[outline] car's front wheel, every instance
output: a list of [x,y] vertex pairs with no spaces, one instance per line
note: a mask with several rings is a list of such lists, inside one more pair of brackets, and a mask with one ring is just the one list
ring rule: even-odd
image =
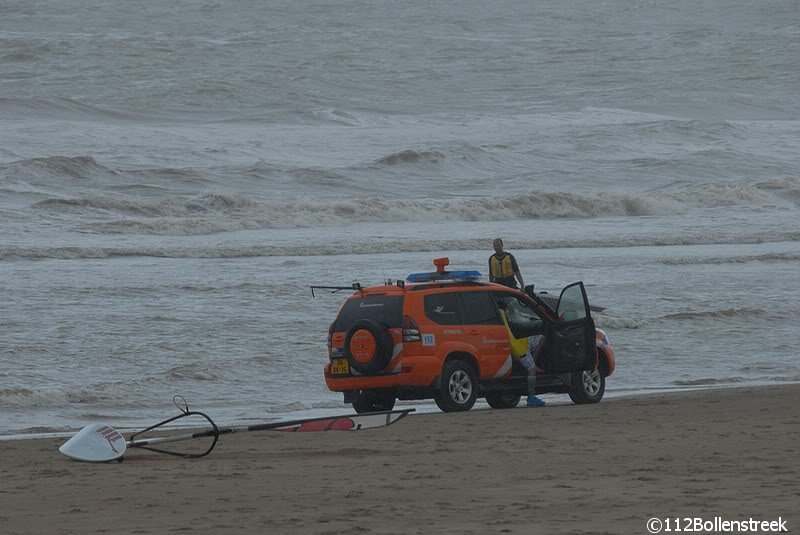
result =
[[593,370],[573,373],[571,379],[571,386],[569,391],[569,395],[572,401],[576,404],[586,404],[597,403],[603,398],[605,387],[605,375],[599,367]]
[[517,407],[521,399],[521,395],[499,392],[495,392],[493,393],[487,393],[485,398],[490,407],[497,409],[505,409]]
[[355,399],[352,404],[355,411],[359,414],[375,412],[391,411],[394,407],[396,399],[393,394],[366,390],[364,390],[357,393]]
[[440,385],[434,397],[437,406],[444,412],[468,411],[474,406],[477,396],[477,383],[475,371],[472,366],[462,360],[451,360],[445,364],[440,381]]

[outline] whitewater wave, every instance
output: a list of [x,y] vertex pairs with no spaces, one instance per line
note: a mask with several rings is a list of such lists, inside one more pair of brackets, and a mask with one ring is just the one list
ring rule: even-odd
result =
[[786,178],[763,182],[756,185],[757,188],[763,191],[769,192],[773,192],[778,196],[784,199],[791,201],[800,206],[800,177],[784,177]]
[[276,413],[295,412],[307,410],[311,407],[303,403],[298,401],[299,402],[293,402],[282,404],[275,406],[267,408],[266,411],[268,413]]
[[257,207],[257,203],[241,195],[228,195],[208,193],[184,197],[172,197],[157,201],[147,201],[107,196],[82,198],[50,198],[34,203],[33,208],[62,212],[79,210],[94,210],[114,212],[124,214],[156,217],[168,215],[173,217],[190,216],[198,214],[219,213],[237,213],[251,210]]
[[307,112],[308,116],[313,120],[340,125],[358,127],[366,127],[383,126],[395,124],[397,121],[383,114],[377,114],[357,112],[350,110],[345,110],[337,108],[317,108]]
[[[170,167],[158,167],[156,168],[132,169],[123,171],[130,176],[147,180],[152,179],[157,179],[161,184],[182,183],[198,186],[204,186],[212,184],[213,180],[206,175],[203,171],[187,167],[180,168]],[[160,190],[167,191],[166,187],[149,184],[128,184],[120,187],[136,188],[134,187],[146,187]]]
[[141,403],[141,400],[131,402],[131,392],[146,391],[154,387],[171,386],[177,380],[204,381],[214,381],[218,379],[218,375],[197,365],[185,365],[173,367],[158,374],[131,381],[102,382],[80,386],[73,386],[38,388],[16,388],[0,389],[0,408],[55,407],[61,407],[73,404],[86,404],[111,401],[117,404],[134,403]]
[[663,316],[662,319],[669,320],[706,319],[704,318],[727,318],[747,316],[763,316],[767,314],[766,310],[749,308],[727,308],[725,309],[674,313]]
[[38,407],[50,407],[67,405],[69,401],[67,394],[64,390],[54,388],[52,389],[37,389],[13,388],[11,389],[0,389],[0,407],[9,408]]
[[787,261],[792,262],[800,260],[800,252],[787,252],[783,253],[768,253],[752,255],[726,256],[704,257],[684,256],[658,259],[657,262],[667,265],[696,265],[709,264],[713,265],[718,264],[736,264],[754,262],[782,262]]
[[747,381],[747,379],[737,376],[733,377],[721,378],[704,378],[696,379],[676,380],[672,382],[673,385],[680,386],[701,386],[720,385],[738,383],[743,383]]
[[168,378],[176,380],[209,381],[214,381],[220,378],[218,375],[207,369],[207,367],[196,364],[188,364],[173,367],[167,370],[166,374]]
[[39,437],[43,438],[55,435],[58,435],[69,432],[76,432],[75,428],[67,426],[33,426],[20,429],[11,429],[3,433],[2,439],[15,438],[35,438]]
[[129,394],[129,388],[119,383],[102,383],[95,385],[80,387],[48,388],[38,388],[32,389],[22,388],[0,389],[0,407],[9,408],[44,407],[58,407],[76,403],[88,403],[107,400],[117,400],[122,399]]
[[794,383],[800,381],[800,375],[795,374],[793,375],[781,375],[754,377],[747,377],[736,376],[717,378],[705,378],[678,380],[673,381],[672,384],[678,386],[701,386],[730,385],[740,383],[749,383],[766,381],[780,383]]
[[647,321],[643,319],[626,318],[617,316],[605,315],[601,313],[593,313],[593,317],[595,320],[597,327],[611,329],[637,329],[645,325]]
[[375,165],[381,166],[386,165],[390,166],[407,163],[412,163],[425,162],[436,163],[447,158],[443,152],[436,150],[423,150],[419,151],[407,149],[381,157],[374,162]]
[[[0,261],[11,261],[17,259],[79,259],[127,257],[194,258],[215,258],[333,256],[359,254],[379,254],[455,251],[473,251],[485,249],[490,237],[473,239],[453,240],[422,240],[348,241],[342,240],[319,243],[287,244],[256,244],[242,245],[230,244],[211,246],[142,245],[120,246],[0,246]],[[776,241],[800,241],[800,232],[789,232],[778,235],[769,233],[747,236],[726,237],[704,236],[654,236],[549,240],[515,240],[515,249],[601,248],[679,245],[726,244],[750,244]]]
[[227,170],[226,173],[234,175],[240,174],[247,177],[263,180],[287,179],[296,184],[313,187],[320,186],[335,190],[343,190],[352,185],[352,179],[345,175],[328,169],[309,167],[299,167],[280,164],[263,160],[259,160],[254,164],[240,170]]
[[8,177],[19,180],[20,179],[33,178],[37,179],[46,178],[62,180],[66,177],[73,179],[88,179],[113,176],[119,175],[117,171],[100,164],[91,156],[81,155],[83,156],[53,156],[20,160],[0,165],[0,176]]
[[[529,171],[529,168],[509,151],[510,146],[503,144],[482,144],[456,143],[456,144],[418,148],[408,148],[391,152],[373,160],[345,168],[353,175],[372,177],[377,173],[389,173],[424,172],[422,180],[429,181],[431,172],[452,174],[458,176],[484,177],[487,184],[496,184],[500,177],[514,176]],[[396,179],[389,185],[393,190],[396,186]]]
[[[229,231],[265,228],[291,228],[386,222],[499,221],[545,219],[665,215],[682,214],[693,208],[711,208],[741,206],[771,206],[784,201],[787,189],[769,190],[745,185],[712,184],[668,192],[623,193],[605,192],[588,193],[532,191],[523,194],[484,198],[398,199],[379,197],[321,200],[300,200],[289,202],[267,201],[253,195],[214,193],[175,195],[153,200],[130,196],[115,195],[69,198],[48,198],[33,204],[34,209],[55,212],[90,212],[100,211],[139,218],[109,221],[93,224],[88,229],[106,234],[195,235]],[[44,160],[47,166],[69,167],[75,176],[85,176],[86,167],[104,169],[91,158],[57,160],[49,158]],[[319,186],[329,182],[338,184],[345,179],[324,173],[308,180]]]
[[315,409],[342,408],[342,403],[339,401],[323,401],[307,403],[299,401],[285,403],[270,407],[266,409],[266,413],[277,414],[291,412],[297,412]]

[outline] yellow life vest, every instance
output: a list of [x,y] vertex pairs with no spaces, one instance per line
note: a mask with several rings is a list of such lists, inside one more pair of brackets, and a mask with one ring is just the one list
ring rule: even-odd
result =
[[510,254],[505,254],[502,259],[498,259],[496,255],[492,255],[490,259],[490,277],[495,278],[510,278],[514,276],[514,272]]
[[511,330],[504,310],[500,310],[500,316],[504,325],[505,325],[507,333],[509,337],[511,355],[516,358],[522,358],[527,354],[528,348],[528,338],[523,338],[519,339],[515,338]]

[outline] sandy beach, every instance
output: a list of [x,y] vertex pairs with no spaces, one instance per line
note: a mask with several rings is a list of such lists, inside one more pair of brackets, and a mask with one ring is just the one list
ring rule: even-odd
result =
[[123,463],[87,464],[70,461],[56,451],[64,438],[0,442],[0,532],[4,534],[88,534],[122,531],[133,534],[192,533],[312,533],[316,534],[465,533],[647,533],[646,520],[680,517],[774,520],[781,517],[790,531],[800,530],[800,464],[797,460],[800,437],[800,385],[785,385],[656,395],[607,401],[595,406],[554,405],[543,409],[478,410],[467,413],[412,415],[389,428],[359,432],[295,433],[259,432],[224,437],[209,458],[190,460],[132,451]]

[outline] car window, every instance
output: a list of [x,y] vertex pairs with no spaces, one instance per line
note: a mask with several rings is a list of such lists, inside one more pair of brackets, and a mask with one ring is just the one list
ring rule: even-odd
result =
[[565,288],[562,292],[558,305],[558,311],[559,318],[568,321],[586,318],[586,308],[582,289],[580,285],[576,283]]
[[535,334],[539,334],[543,326],[543,321],[534,310],[530,308],[527,304],[516,297],[508,294],[495,294],[495,298],[498,302],[498,306],[506,311],[506,316],[513,334],[518,338]]
[[358,320],[368,319],[383,325],[388,328],[398,328],[402,327],[403,296],[371,295],[364,298],[350,298],[343,306],[338,316],[334,330],[338,332],[348,331]]
[[466,312],[466,324],[500,324],[501,322],[491,296],[488,292],[465,292],[460,295]]
[[463,324],[461,306],[456,293],[441,293],[428,295],[424,297],[425,316],[439,325],[459,325]]

